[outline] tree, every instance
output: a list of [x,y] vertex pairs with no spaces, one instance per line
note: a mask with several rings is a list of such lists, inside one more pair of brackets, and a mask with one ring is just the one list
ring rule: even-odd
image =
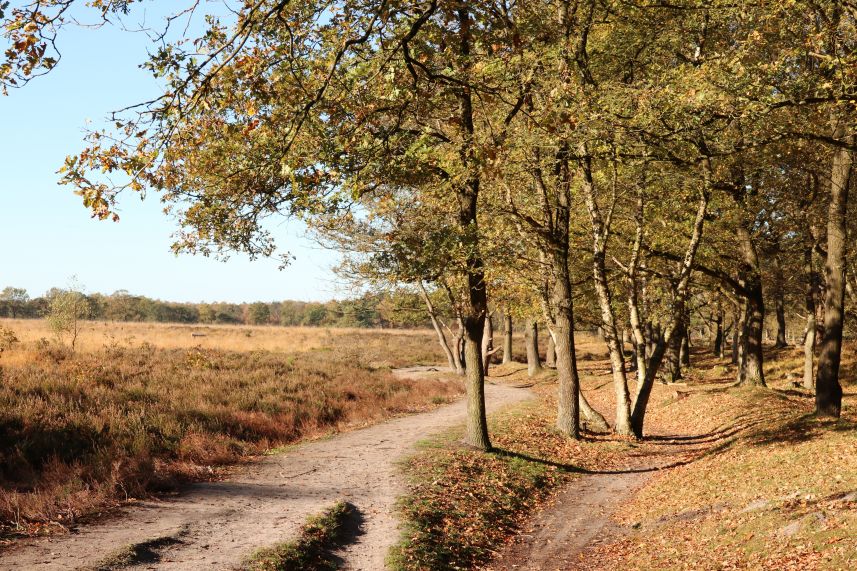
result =
[[0,300],[3,304],[12,318],[18,317],[21,313],[25,305],[29,299],[29,296],[25,288],[7,287],[0,293]]
[[82,322],[90,316],[91,310],[85,295],[79,291],[72,289],[58,291],[51,297],[49,311],[46,317],[49,325],[59,342],[63,342],[67,338],[74,352],[82,324]]
[[249,306],[248,313],[249,323],[256,325],[263,325],[268,323],[271,315],[270,308],[268,304],[261,302],[255,302]]

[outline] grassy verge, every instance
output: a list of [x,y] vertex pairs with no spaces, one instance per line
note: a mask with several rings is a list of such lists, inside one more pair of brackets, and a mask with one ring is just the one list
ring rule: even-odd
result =
[[[394,570],[471,569],[488,563],[543,502],[578,469],[607,470],[671,465],[676,467],[658,473],[617,516],[629,534],[622,539],[587,553],[579,567],[586,569],[857,569],[857,419],[854,386],[847,386],[844,419],[831,423],[812,418],[813,395],[792,386],[802,367],[799,350],[770,353],[766,370],[770,389],[733,388],[734,368],[699,351],[682,384],[655,386],[646,420],[647,439],[637,442],[606,435],[588,435],[583,441],[571,441],[554,431],[555,387],[549,374],[535,382],[538,401],[492,418],[491,438],[498,452],[484,453],[459,446],[460,433],[450,433],[428,443],[402,466],[409,479],[409,492],[400,505],[407,532],[390,557]],[[582,384],[591,403],[602,412],[613,409],[608,363],[595,353],[581,362]],[[494,375],[509,381],[521,380],[521,372],[495,368]]]
[[298,539],[257,551],[243,567],[243,571],[322,571],[338,569],[337,559],[330,552],[341,545],[346,535],[346,523],[354,508],[342,500],[320,514],[309,518],[302,528]]
[[396,571],[434,569],[473,569],[485,564],[559,487],[570,480],[580,468],[594,469],[615,466],[632,447],[630,442],[593,437],[585,441],[571,441],[554,429],[555,402],[551,395],[552,385],[535,387],[540,396],[537,402],[525,404],[492,416],[490,429],[495,450],[487,453],[461,446],[461,431],[451,431],[424,443],[419,451],[404,462],[402,467],[408,481],[408,493],[400,502],[400,514],[406,526],[402,539],[390,553],[388,565]]
[[[240,352],[211,349],[161,349],[148,345],[111,345],[98,351],[74,353],[52,344],[25,344],[3,354],[0,363],[0,537],[53,531],[122,501],[169,489],[182,482],[220,477],[218,468],[282,445],[432,407],[455,398],[464,390],[459,380],[423,379],[418,381],[397,378],[389,368],[405,358],[410,344],[398,345],[401,336],[390,336],[384,345],[340,338],[325,348],[288,354],[263,351]],[[385,353],[389,365],[375,362]]]
[[[730,389],[731,396],[743,402],[736,417],[737,434],[715,452],[691,464],[667,472],[643,489],[618,519],[635,530],[626,539],[592,554],[595,569],[625,568],[630,569],[802,569],[857,569],[857,416],[850,412],[837,422],[816,420],[811,414],[812,400],[807,396],[791,395],[765,390]],[[704,406],[703,398],[696,405]]]
[[409,494],[400,502],[400,510],[406,525],[403,539],[390,553],[388,565],[395,570],[450,569],[471,569],[487,561],[493,552],[520,524],[533,509],[548,496],[565,475],[558,470],[538,462],[492,453],[483,453],[458,446],[454,442],[460,435],[455,432],[428,444],[404,464],[410,479]]

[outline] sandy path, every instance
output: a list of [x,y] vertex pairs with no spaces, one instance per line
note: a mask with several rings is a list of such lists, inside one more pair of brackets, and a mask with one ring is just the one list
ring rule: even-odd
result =
[[[234,569],[251,551],[294,537],[307,516],[319,512],[341,498],[350,502],[358,509],[359,529],[355,541],[340,553],[347,569],[381,571],[388,548],[398,540],[397,522],[393,515],[394,501],[404,490],[396,475],[396,461],[411,450],[416,442],[464,420],[465,404],[463,400],[430,412],[404,417],[321,441],[307,443],[254,464],[227,482],[198,484],[174,499],[146,502],[124,510],[118,517],[96,525],[82,527],[78,533],[25,542],[0,556],[0,570],[68,570],[92,566],[124,546],[149,543],[148,562],[133,567],[137,569],[197,570]],[[489,409],[531,398],[528,391],[497,385],[486,385],[486,398]],[[420,369],[409,369],[403,373],[413,376],[421,374]]]
[[621,503],[627,499],[647,481],[651,474],[646,472],[629,472],[617,474],[595,474],[585,475],[573,481],[553,499],[552,503],[536,516],[525,531],[518,535],[513,543],[488,567],[492,570],[503,571],[521,570],[532,571],[566,570],[574,569],[580,553],[597,537],[613,525],[610,517],[619,507]]

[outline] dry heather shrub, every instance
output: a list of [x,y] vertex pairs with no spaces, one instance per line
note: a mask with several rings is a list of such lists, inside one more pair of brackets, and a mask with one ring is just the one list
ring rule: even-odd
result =
[[13,329],[4,326],[0,326],[0,353],[8,350],[15,346],[19,341],[17,335]]
[[[359,340],[369,351],[387,350],[384,367],[368,366],[366,358],[354,359],[352,349],[328,349],[289,354],[262,351],[236,352],[208,349],[158,349],[150,345],[131,347],[114,344],[96,352],[73,354],[54,347],[23,347],[28,359],[4,361],[0,389],[0,520],[22,525],[34,522],[70,521],[112,502],[171,487],[182,480],[210,477],[213,466],[228,464],[275,446],[349,426],[367,423],[401,412],[423,409],[462,393],[460,381],[397,379],[386,367],[403,363],[411,349],[428,359],[425,337],[420,347],[374,333]],[[358,341],[345,337],[333,338],[338,347]]]

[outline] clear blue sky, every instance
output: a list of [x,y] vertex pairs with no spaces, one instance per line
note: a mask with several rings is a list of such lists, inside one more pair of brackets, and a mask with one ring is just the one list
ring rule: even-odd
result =
[[[121,222],[95,221],[68,187],[57,186],[57,171],[65,156],[81,149],[82,132],[87,120],[100,123],[109,111],[142,100],[156,92],[157,85],[148,73],[136,67],[145,60],[148,41],[145,35],[107,28],[97,30],[68,28],[61,38],[62,62],[53,72],[0,99],[0,237],[0,288],[9,285],[26,288],[33,297],[53,286],[64,287],[73,275],[90,292],[109,293],[121,289],[157,298],[179,301],[324,300],[347,295],[330,270],[338,258],[335,253],[321,249],[304,236],[304,229],[296,221],[284,221],[275,228],[280,244],[298,258],[293,265],[280,272],[274,259],[251,261],[236,254],[227,263],[198,256],[174,256],[169,248],[175,224],[163,214],[155,193],[143,202],[129,194],[121,204]],[[149,3],[148,23],[158,22]],[[139,11],[128,23],[142,20]]]

